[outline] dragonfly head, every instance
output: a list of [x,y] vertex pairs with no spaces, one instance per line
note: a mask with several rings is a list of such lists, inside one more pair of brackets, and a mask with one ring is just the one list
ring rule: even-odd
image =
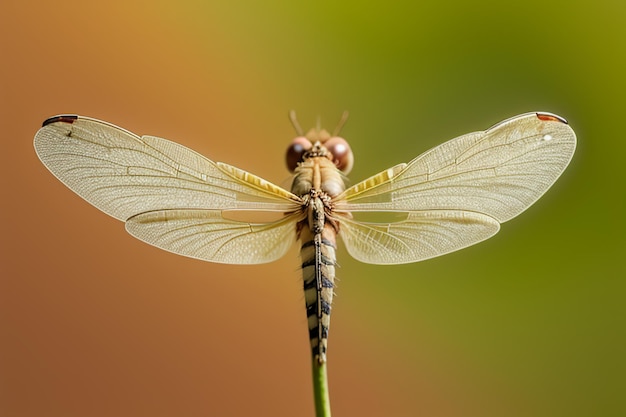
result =
[[319,120],[317,127],[311,129],[304,135],[295,117],[295,112],[291,111],[290,118],[298,135],[287,149],[286,158],[287,166],[290,172],[294,172],[299,164],[310,158],[321,157],[325,157],[331,160],[344,174],[348,174],[352,168],[354,160],[353,154],[347,140],[337,135],[347,120],[348,112],[344,113],[337,127],[332,134],[325,130],[319,127]]

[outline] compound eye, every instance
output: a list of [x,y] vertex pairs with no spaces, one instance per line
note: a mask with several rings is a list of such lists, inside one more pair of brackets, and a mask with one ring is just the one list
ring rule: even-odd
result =
[[312,145],[310,141],[304,137],[300,136],[302,137],[297,137],[293,140],[286,153],[286,163],[289,171],[293,173],[298,165],[299,162],[302,162],[304,153],[312,148]]
[[339,170],[341,170],[344,174],[348,174],[351,170],[353,166],[354,160],[353,154],[347,141],[340,137],[336,136],[330,138],[324,143],[324,147],[333,155],[333,161]]

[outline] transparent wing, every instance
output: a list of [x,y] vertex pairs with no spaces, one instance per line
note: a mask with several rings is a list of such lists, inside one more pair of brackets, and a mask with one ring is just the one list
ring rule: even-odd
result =
[[210,161],[201,155],[177,143],[151,136],[139,136],[106,122],[78,116],[58,116],[45,121],[35,137],[34,143],[37,154],[46,167],[62,182],[90,203],[111,216],[123,221],[137,214],[156,210],[175,209],[249,209],[288,212],[297,209],[300,199],[291,193],[260,178],[231,166]]
[[350,255],[361,262],[376,264],[398,264],[415,262],[435,257],[473,245],[492,236],[499,231],[499,223],[491,217],[483,214],[467,211],[431,210],[409,212],[404,220],[391,223],[365,223],[341,218],[340,235]]
[[273,223],[253,224],[224,219],[219,210],[159,210],[134,216],[126,221],[126,230],[137,238],[162,249],[182,255],[211,262],[234,264],[255,264],[271,262],[283,256],[296,240],[296,223],[299,215],[293,214]]
[[576,136],[565,120],[557,116],[546,113],[528,113],[504,121],[483,132],[470,133],[447,142],[428,151],[409,163],[396,166],[353,186],[335,198],[335,208],[337,212],[362,211],[406,211],[451,210],[469,211],[486,214],[501,223],[513,218],[529,207],[552,185],[565,169],[572,157],[576,146]]

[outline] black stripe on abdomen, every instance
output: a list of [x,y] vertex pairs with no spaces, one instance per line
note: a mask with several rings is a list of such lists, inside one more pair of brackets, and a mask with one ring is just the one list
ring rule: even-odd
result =
[[[336,258],[334,241],[334,230],[326,227],[321,234],[315,235],[307,234],[310,239],[302,244],[301,250],[303,282],[310,342],[313,356],[317,362],[322,363],[326,361],[326,352],[334,285]],[[331,234],[330,239],[325,237],[324,234]]]

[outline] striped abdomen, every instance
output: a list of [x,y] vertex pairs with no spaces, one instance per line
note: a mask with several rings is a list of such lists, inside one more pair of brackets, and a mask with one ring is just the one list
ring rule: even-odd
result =
[[315,234],[306,226],[302,229],[301,236],[302,245],[301,250],[302,270],[308,326],[313,358],[319,363],[326,362],[327,343],[334,284],[336,259],[335,248],[336,248],[335,231],[332,226],[326,224],[321,233]]

